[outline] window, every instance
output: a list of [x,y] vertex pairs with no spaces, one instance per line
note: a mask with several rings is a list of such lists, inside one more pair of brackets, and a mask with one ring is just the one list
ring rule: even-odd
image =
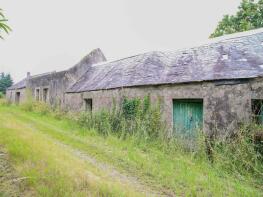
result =
[[16,92],[15,97],[15,103],[18,104],[20,103],[20,92]]
[[85,103],[85,111],[93,112],[92,111],[92,99],[84,99]]
[[46,102],[47,102],[48,98],[48,88],[44,88],[43,91],[43,101]]
[[255,100],[252,100],[252,117],[254,122],[258,124],[263,124],[263,100],[258,100],[259,99]]
[[39,101],[40,99],[40,89],[38,89],[40,88],[36,89],[35,93],[35,97],[36,101]]

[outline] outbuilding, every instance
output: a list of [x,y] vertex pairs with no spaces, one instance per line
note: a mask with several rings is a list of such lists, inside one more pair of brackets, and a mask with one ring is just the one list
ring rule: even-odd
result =
[[[24,94],[25,89],[29,89],[35,99],[44,101],[54,105],[56,99],[60,100],[59,105],[65,109],[75,111],[88,110],[94,112],[104,109],[110,109],[113,105],[113,100],[120,104],[124,97],[133,98],[142,98],[149,95],[152,103],[161,102],[162,118],[171,130],[175,129],[191,133],[200,128],[209,133],[224,135],[234,130],[240,125],[254,120],[258,123],[263,123],[263,52],[263,29],[244,32],[212,40],[208,43],[200,46],[182,50],[165,52],[161,51],[156,51],[145,53],[115,61],[108,62],[100,50],[95,50],[78,64],[70,69],[59,73],[53,73],[39,77],[29,77],[10,88],[7,92],[7,98],[14,102]],[[42,97],[45,89],[47,90],[46,97]]]
[[207,133],[223,135],[232,131],[240,125],[249,122],[255,118],[257,122],[262,123],[263,112],[262,108],[263,94],[263,34],[262,29],[260,30],[236,34],[213,40],[209,43],[204,45],[187,49],[177,51],[163,52],[155,51],[142,54],[111,62],[105,62],[94,65],[70,88],[67,91],[65,98],[67,108],[73,110],[83,110],[92,108],[92,111],[98,111],[102,109],[110,109],[113,103],[113,99],[119,104],[124,97],[132,98],[137,97],[142,98],[147,95],[150,95],[152,103],[160,100],[162,108],[162,115],[169,128],[177,129],[186,132],[194,132],[197,128],[201,128]]

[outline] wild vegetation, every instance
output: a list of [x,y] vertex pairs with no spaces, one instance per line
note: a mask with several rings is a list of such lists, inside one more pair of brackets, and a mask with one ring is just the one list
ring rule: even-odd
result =
[[252,0],[242,0],[241,4],[240,5],[236,14],[234,15],[228,16],[230,15],[225,15],[218,25],[214,32],[212,33],[210,37],[216,37],[237,32],[247,31],[249,30],[258,28],[263,27],[263,14],[262,16],[263,10],[263,0],[256,0],[258,1]]
[[[93,195],[104,196],[129,196],[151,194],[159,195],[208,196],[263,196],[263,187],[262,142],[255,140],[255,133],[262,132],[262,128],[255,125],[244,126],[230,138],[215,141],[209,146],[212,151],[212,158],[207,156],[207,146],[205,136],[200,135],[196,142],[199,148],[190,151],[183,146],[181,141],[175,138],[170,138],[165,127],[160,115],[160,105],[154,106],[150,103],[149,96],[143,100],[135,99],[124,99],[122,106],[116,106],[110,111],[105,110],[97,113],[85,113],[77,114],[50,108],[45,103],[25,103],[21,107],[11,106],[5,100],[0,103],[0,144],[4,145],[10,155],[12,162],[20,175],[27,178],[23,181],[22,191],[42,196],[70,196],[74,194],[78,196]],[[104,166],[113,166],[108,168]]]
[[2,32],[4,32],[8,34],[11,30],[12,29],[8,26],[7,21],[8,21],[3,13],[3,11],[0,7],[0,39],[3,39]]

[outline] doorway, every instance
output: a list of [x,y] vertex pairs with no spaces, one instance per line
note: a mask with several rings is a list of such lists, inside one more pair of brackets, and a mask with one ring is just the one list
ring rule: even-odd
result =
[[173,126],[176,133],[186,137],[194,137],[197,135],[197,131],[203,128],[203,100],[201,99],[174,99],[173,102]]
[[16,92],[15,97],[15,103],[18,104],[20,103],[20,92]]

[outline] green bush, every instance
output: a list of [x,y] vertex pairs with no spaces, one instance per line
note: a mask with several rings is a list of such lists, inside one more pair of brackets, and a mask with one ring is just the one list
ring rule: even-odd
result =
[[0,99],[4,98],[4,96],[5,96],[3,92],[0,92]]
[[149,140],[153,139],[162,138],[167,134],[164,122],[161,120],[161,116],[160,107],[156,106],[152,107],[150,104],[149,95],[143,99],[143,103],[139,98],[130,99],[124,98],[122,103],[120,107],[118,107],[115,104],[111,110],[103,110],[99,112],[94,113],[86,112],[80,114],[77,119],[78,124],[89,129],[95,129],[100,133],[104,135],[115,134],[120,137],[125,138],[128,136],[132,136],[138,139]]
[[138,114],[140,109],[141,101],[141,100],[137,98],[133,99],[130,99],[130,100],[126,98],[124,98],[122,104],[122,110],[123,114],[126,119],[131,119],[135,118]]

